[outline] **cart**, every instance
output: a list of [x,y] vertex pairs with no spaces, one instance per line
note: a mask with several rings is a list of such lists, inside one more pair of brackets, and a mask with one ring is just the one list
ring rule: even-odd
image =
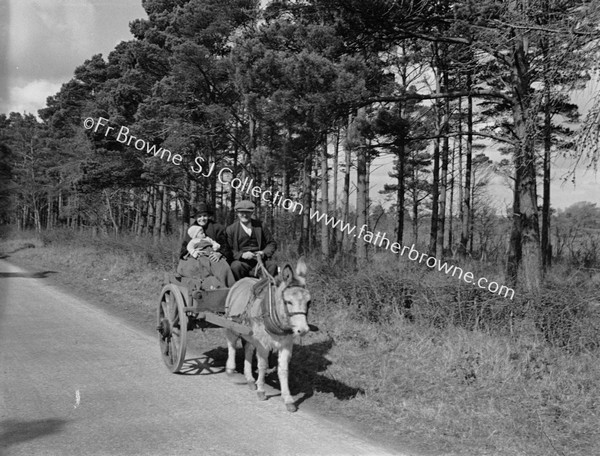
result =
[[179,373],[185,361],[188,332],[198,329],[217,328],[228,328],[242,335],[252,336],[252,331],[250,327],[233,321],[225,316],[225,303],[229,288],[206,290],[202,289],[202,280],[180,276],[176,274],[167,274],[160,295],[157,314],[157,330],[159,334],[159,342],[163,360],[168,369],[174,373]]

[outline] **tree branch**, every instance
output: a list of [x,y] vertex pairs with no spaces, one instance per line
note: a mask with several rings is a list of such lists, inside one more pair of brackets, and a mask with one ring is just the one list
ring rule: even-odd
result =
[[512,97],[499,91],[483,89],[475,89],[477,90],[465,91],[458,91],[438,93],[421,94],[417,93],[405,93],[400,95],[376,97],[367,99],[360,102],[355,106],[358,107],[366,106],[374,103],[397,102],[401,102],[409,100],[427,100],[453,98],[457,98],[471,96],[479,98],[498,98],[512,103]]
[[399,32],[400,36],[398,36],[399,39],[410,38],[416,38],[421,39],[425,41],[432,42],[440,42],[456,44],[460,44],[469,45],[473,43],[470,39],[457,37],[445,36],[432,36],[428,35],[405,30],[400,30]]
[[[430,140],[440,138],[448,138],[455,137],[466,136],[470,133],[464,132],[457,132],[453,133],[441,134],[437,134],[422,136],[406,137],[404,140],[405,142]],[[491,139],[495,141],[511,145],[517,145],[516,141],[511,140],[507,138],[485,133],[477,132],[472,132],[471,135],[484,138]],[[392,142],[378,143],[372,146],[377,148],[386,147],[397,145],[397,142],[391,141]]]
[[507,23],[496,19],[491,21],[502,26],[514,29],[524,30],[531,31],[537,31],[561,35],[567,34],[568,35],[587,36],[600,38],[600,31],[596,31],[584,32],[578,31],[572,28],[562,29],[552,29],[538,26],[513,24]]
[[[450,138],[451,137],[466,136],[470,133],[461,132],[463,133],[455,132],[457,133],[450,133],[437,136],[410,137],[406,139],[410,141],[427,140],[434,139],[438,137],[442,138],[446,137]],[[515,145],[516,142],[506,138],[484,133],[472,132],[471,135],[494,140],[494,141],[501,142],[506,144]]]

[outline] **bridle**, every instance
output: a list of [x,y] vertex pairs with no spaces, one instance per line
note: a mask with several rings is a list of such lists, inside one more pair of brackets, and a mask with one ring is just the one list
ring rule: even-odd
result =
[[[288,300],[284,299],[283,300],[288,318],[289,317],[290,317],[298,315],[303,315],[307,318],[310,302],[310,301],[307,303],[305,311],[299,311],[289,312],[289,311],[288,307],[294,305],[293,303]],[[299,285],[295,285],[304,289],[305,289],[305,286]]]

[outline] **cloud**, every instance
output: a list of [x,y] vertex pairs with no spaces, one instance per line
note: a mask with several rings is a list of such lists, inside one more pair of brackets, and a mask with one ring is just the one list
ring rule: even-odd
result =
[[[0,59],[0,113],[23,109],[35,112],[45,106],[46,97],[55,93],[61,87],[57,81],[67,82],[72,78],[75,68],[99,52],[106,57],[119,41],[132,39],[128,25],[129,21],[146,16],[139,0],[0,0]],[[40,102],[37,106],[32,103],[36,97]],[[16,98],[23,94],[27,99]]]
[[25,112],[37,114],[38,109],[46,105],[46,98],[57,93],[60,90],[62,83],[41,79],[37,79],[22,85],[13,85],[10,89],[9,97],[10,96],[11,103],[9,103],[7,112]]
[[[20,0],[11,2],[9,42],[9,64],[14,76],[37,78],[54,78],[72,74],[75,64],[81,64],[85,58],[91,57],[88,50],[93,42],[95,7],[86,0],[76,2],[61,0],[51,2],[42,0]],[[71,63],[66,68],[63,64],[67,62]]]

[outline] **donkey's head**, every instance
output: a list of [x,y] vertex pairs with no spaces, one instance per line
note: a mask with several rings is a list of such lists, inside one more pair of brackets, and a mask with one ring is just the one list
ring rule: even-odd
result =
[[290,264],[286,264],[281,271],[281,282],[278,288],[281,297],[283,312],[289,320],[289,328],[293,334],[301,336],[307,333],[309,330],[307,319],[308,310],[311,299],[310,292],[305,288],[306,284],[306,273],[307,269],[304,261],[301,257],[294,272]]

